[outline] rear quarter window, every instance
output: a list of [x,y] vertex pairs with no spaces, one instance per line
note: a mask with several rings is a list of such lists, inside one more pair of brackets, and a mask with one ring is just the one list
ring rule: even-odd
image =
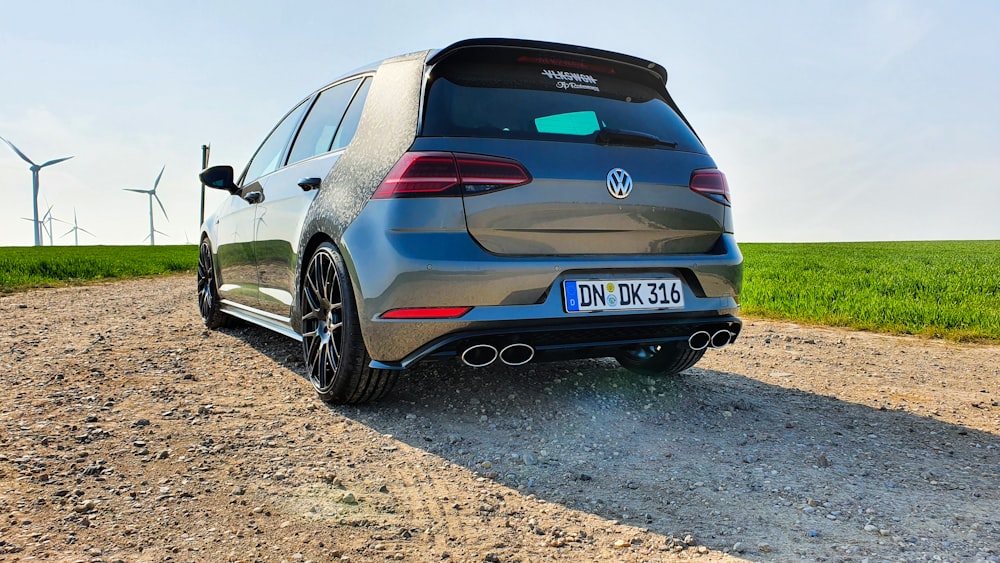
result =
[[421,135],[429,137],[474,137],[581,142],[594,142],[598,132],[604,128],[643,132],[677,144],[676,150],[705,153],[704,147],[684,121],[658,92],[647,85],[617,77],[578,69],[562,69],[544,65],[482,63],[463,61],[450,64],[446,61],[435,67],[428,91]]

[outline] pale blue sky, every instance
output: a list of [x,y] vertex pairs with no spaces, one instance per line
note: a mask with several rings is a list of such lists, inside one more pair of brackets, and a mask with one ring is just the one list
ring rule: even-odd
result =
[[[662,63],[670,73],[668,87],[730,181],[740,241],[827,241],[951,239],[1000,239],[1000,1],[808,1],[729,2],[605,1],[410,2],[364,1],[208,2],[59,1],[3,2],[0,24],[0,133],[37,162],[74,154],[74,159],[42,170],[40,212],[53,205],[53,216],[71,221],[76,208],[80,224],[97,237],[81,236],[82,244],[139,244],[148,233],[147,198],[121,188],[150,188],[162,165],[167,166],[158,191],[170,217],[168,223],[156,209],[157,243],[197,241],[200,146],[211,142],[213,163],[242,168],[260,140],[283,113],[312,90],[356,66],[391,55],[442,46],[470,36],[507,36],[581,44],[640,56]],[[0,246],[31,244],[31,180],[27,165],[0,144]],[[73,244],[72,236],[57,238],[69,228],[56,224],[57,244]],[[210,208],[223,196],[215,191]]]

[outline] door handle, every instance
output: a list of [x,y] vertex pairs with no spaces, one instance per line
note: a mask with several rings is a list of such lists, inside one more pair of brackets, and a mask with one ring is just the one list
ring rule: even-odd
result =
[[308,191],[319,188],[322,181],[321,178],[313,177],[303,178],[299,180],[298,185],[303,191]]
[[264,197],[263,193],[259,191],[252,191],[254,192],[249,192],[242,197],[250,204],[255,204],[259,203],[263,201]]

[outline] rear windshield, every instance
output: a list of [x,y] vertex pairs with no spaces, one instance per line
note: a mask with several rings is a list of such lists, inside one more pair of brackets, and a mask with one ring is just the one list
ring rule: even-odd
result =
[[655,89],[631,80],[589,69],[561,68],[554,64],[546,65],[459,61],[444,61],[435,68],[427,96],[422,135],[428,136],[504,138],[594,143],[602,129],[631,131],[647,134],[669,143],[676,143],[676,150],[704,153],[705,149],[687,125]]

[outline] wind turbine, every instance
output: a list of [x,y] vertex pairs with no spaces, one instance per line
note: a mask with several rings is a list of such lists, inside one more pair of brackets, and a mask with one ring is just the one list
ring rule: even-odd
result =
[[40,220],[39,221],[35,221],[34,219],[27,217],[20,218],[26,221],[31,222],[35,225],[36,235],[38,230],[40,228],[44,229],[44,222]]
[[150,240],[150,246],[155,245],[155,233],[167,236],[154,228],[153,213],[153,200],[155,199],[159,205],[166,219],[169,221],[166,211],[161,201],[156,194],[156,190],[165,168],[165,164],[156,179],[152,190],[130,189],[123,189],[127,191],[146,194],[149,196],[149,206],[150,234],[146,238]]
[[39,246],[44,246],[44,235],[49,235],[49,246],[53,246],[52,227],[52,220],[63,222],[62,220],[56,219],[50,214],[53,207],[51,204],[41,219],[37,221],[30,218],[21,218],[24,220],[36,223],[38,227],[41,231],[40,242]]
[[54,217],[51,212],[54,206],[50,205],[48,209],[42,219],[43,225],[47,222],[47,226],[46,231],[49,237],[49,246],[54,246],[53,225],[53,221],[68,224],[66,221]]
[[32,173],[33,199],[34,243],[35,246],[41,246],[41,235],[44,220],[39,221],[38,212],[39,172],[42,168],[56,164],[72,158],[71,156],[47,161],[40,165],[35,163],[9,141],[2,137],[0,137],[21,159],[30,164],[30,169]]
[[75,234],[74,235],[74,246],[79,246],[78,239],[78,235],[81,231],[92,236],[96,238],[92,233],[83,228],[78,225],[76,209],[74,207],[74,218],[73,227],[62,236],[65,236],[71,233]]
[[[49,246],[53,246],[52,225],[53,218],[51,212],[53,207],[51,204],[43,216],[41,220],[44,233],[48,235],[49,239]],[[44,245],[44,235],[41,243]]]

